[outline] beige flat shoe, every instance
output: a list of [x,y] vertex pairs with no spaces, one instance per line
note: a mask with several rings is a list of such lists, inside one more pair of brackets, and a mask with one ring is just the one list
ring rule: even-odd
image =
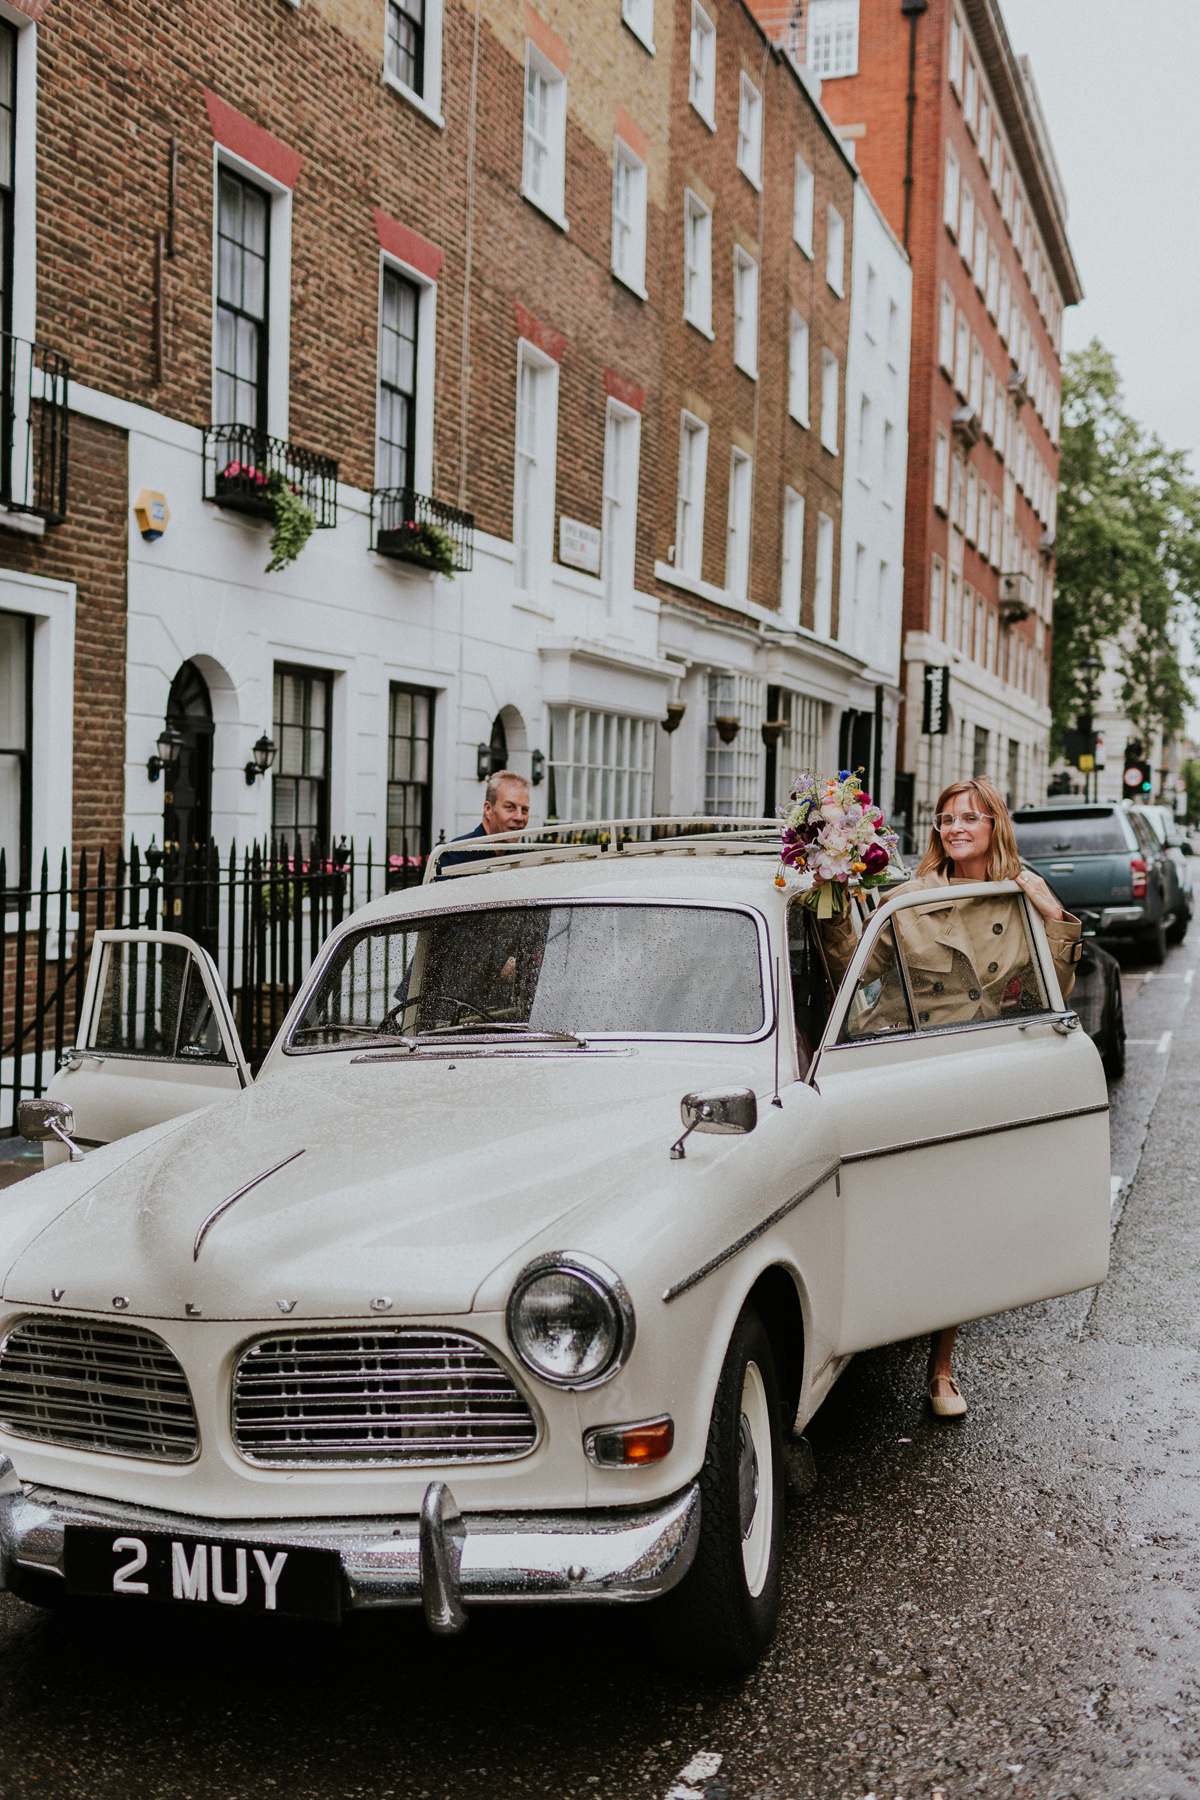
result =
[[937,1376],[930,1379],[928,1386],[930,1404],[935,1415],[941,1417],[959,1417],[965,1415],[968,1409],[957,1383],[952,1377]]

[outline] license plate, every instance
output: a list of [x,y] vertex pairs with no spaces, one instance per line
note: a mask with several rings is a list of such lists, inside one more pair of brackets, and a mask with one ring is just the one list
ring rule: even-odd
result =
[[203,1538],[68,1524],[65,1528],[64,1563],[67,1592],[75,1595],[117,1596],[171,1604],[204,1606],[339,1622],[343,1587],[340,1559],[335,1551],[226,1541],[217,1545]]

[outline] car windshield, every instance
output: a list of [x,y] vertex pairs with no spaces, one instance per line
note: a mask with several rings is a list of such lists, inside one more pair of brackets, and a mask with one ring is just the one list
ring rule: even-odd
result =
[[1113,811],[1104,811],[1063,809],[1034,815],[1019,813],[1012,816],[1018,849],[1023,857],[1042,857],[1059,855],[1126,854],[1130,848],[1120,816]]
[[290,1039],[293,1048],[306,1049],[362,1044],[365,1040],[495,1027],[581,1034],[717,1036],[749,1037],[763,1026],[765,1016],[756,925],[751,915],[731,908],[592,904],[471,909],[427,918],[388,921],[350,935],[339,944]]

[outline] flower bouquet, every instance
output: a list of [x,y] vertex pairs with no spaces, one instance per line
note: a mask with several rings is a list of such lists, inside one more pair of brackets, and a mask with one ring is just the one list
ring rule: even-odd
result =
[[[849,896],[858,890],[880,886],[887,880],[891,849],[897,844],[897,836],[883,824],[881,811],[865,794],[856,775],[842,769],[836,778],[821,782],[814,774],[801,773],[791,793],[787,809],[781,809],[782,864],[810,875],[812,885],[802,897],[819,918],[830,919],[846,912]],[[782,868],[776,884],[785,885]]]

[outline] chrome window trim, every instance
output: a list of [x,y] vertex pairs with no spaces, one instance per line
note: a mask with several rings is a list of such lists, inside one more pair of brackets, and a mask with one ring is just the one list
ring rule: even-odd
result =
[[822,1046],[822,1056],[845,1050],[853,1050],[899,1042],[912,1042],[930,1038],[1011,1026],[1023,1027],[1062,1018],[1062,1009],[1049,1007],[1042,1011],[1031,1013],[1014,1013],[998,1017],[924,1026],[911,1030],[884,1032]]
[[774,994],[768,921],[763,911],[748,902],[673,898],[660,896],[567,896],[469,902],[466,906],[446,906],[350,927],[329,941],[319,961],[313,966],[293,1005],[298,1008],[298,1016],[281,1048],[284,1055],[364,1053],[363,1043],[340,1046],[298,1046],[292,1041],[306,1002],[347,937],[366,934],[381,927],[403,929],[411,919],[415,929],[425,922],[466,912],[509,911],[519,908],[621,906],[735,912],[751,918],[757,930],[763,1025],[750,1034],[599,1032],[582,1027],[589,1043],[684,1043],[749,1044],[764,1041],[774,1032]]
[[[284,1326],[256,1334],[238,1346],[229,1364],[228,1401],[230,1443],[235,1455],[248,1466],[286,1476],[296,1471],[310,1475],[322,1472],[371,1475],[382,1469],[452,1468],[456,1470],[525,1460],[542,1446],[546,1433],[543,1412],[513,1365],[507,1352],[474,1331],[409,1318],[389,1320],[385,1326],[376,1316],[368,1323],[350,1317],[341,1323],[328,1321],[290,1330]],[[450,1462],[434,1458],[360,1459],[344,1462],[323,1458],[310,1461],[268,1462],[248,1455],[238,1442],[235,1398],[237,1370],[255,1345],[285,1336],[311,1338],[382,1333],[441,1333],[467,1339],[499,1365],[528,1407],[536,1430],[531,1444],[519,1453],[472,1457]]]

